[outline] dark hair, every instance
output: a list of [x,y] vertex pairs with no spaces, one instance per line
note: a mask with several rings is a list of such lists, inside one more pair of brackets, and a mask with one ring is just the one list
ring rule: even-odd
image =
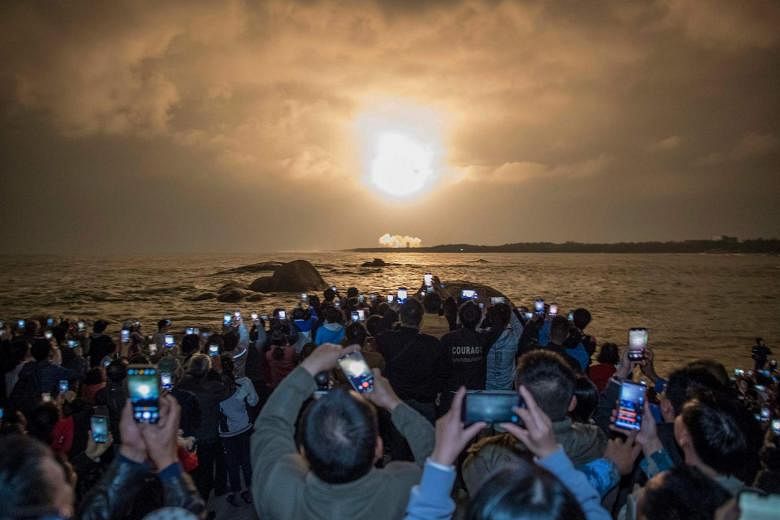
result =
[[620,360],[619,348],[616,343],[605,342],[602,346],[598,355],[597,360],[600,363],[608,364],[613,365],[617,365]]
[[114,383],[120,383],[126,378],[127,374],[127,368],[128,364],[126,360],[122,359],[118,359],[111,362],[106,369],[106,375],[108,380]]
[[377,416],[374,407],[360,397],[337,387],[318,400],[312,401],[305,411],[302,420],[303,427],[302,442],[308,462],[314,474],[321,480],[329,484],[339,484],[355,481],[369,472],[373,466],[378,432]]
[[187,373],[198,379],[205,377],[211,367],[211,363],[209,357],[204,354],[195,354],[190,359],[187,365]]
[[638,513],[648,520],[709,520],[713,518],[716,510],[730,498],[729,492],[715,481],[706,476],[696,467],[683,464],[659,474],[650,480],[644,487],[644,498],[640,500]]
[[458,310],[458,314],[461,323],[464,328],[472,330],[475,330],[482,318],[482,313],[478,305],[470,300],[463,303]]
[[375,314],[368,317],[366,323],[366,327],[367,331],[371,336],[375,337],[381,332],[386,329],[383,328],[384,322],[381,316]]
[[60,411],[54,403],[49,402],[47,403],[42,403],[31,412],[28,418],[28,431],[29,435],[50,446],[52,433],[56,424],[60,418]]
[[568,321],[565,317],[558,315],[551,319],[550,334],[550,341],[558,345],[562,345],[568,336],[570,329],[570,325]]
[[198,351],[200,347],[200,337],[196,334],[188,334],[183,337],[181,344],[181,352],[183,355],[188,356]]
[[679,415],[685,402],[693,395],[702,390],[714,391],[718,391],[722,390],[722,386],[709,370],[701,367],[685,367],[674,371],[670,374],[665,389],[664,393],[666,397],[672,405],[675,415]]
[[236,380],[234,372],[234,361],[231,354],[221,354],[220,358],[222,369],[222,381],[226,388],[228,395],[232,394],[236,388]]
[[51,345],[49,340],[38,338],[33,341],[31,349],[31,354],[36,361],[42,361],[48,359],[51,353]]
[[489,307],[487,312],[487,316],[492,326],[497,326],[503,329],[510,322],[512,313],[511,307],[505,303],[498,303]]
[[357,298],[359,294],[359,290],[355,287],[349,287],[347,290],[346,294],[347,298]]
[[724,365],[712,359],[700,359],[688,363],[687,368],[703,368],[712,374],[722,386],[727,386],[730,380],[729,375]]
[[467,520],[585,520],[585,516],[575,497],[555,476],[542,468],[520,458],[519,467],[502,469],[493,474],[479,489],[469,504],[466,515]]
[[53,507],[57,490],[49,478],[45,478],[42,466],[46,458],[55,461],[51,451],[45,444],[27,436],[13,434],[0,438],[0,518],[8,518],[37,517],[40,513],[50,511]]
[[419,327],[422,320],[424,311],[421,304],[417,299],[409,298],[401,305],[400,314],[401,324],[412,327]]
[[367,336],[366,328],[359,322],[354,322],[345,327],[345,345],[359,344],[361,347],[364,346]]
[[230,330],[223,335],[223,343],[221,351],[228,352],[232,352],[238,345],[239,340],[239,336],[236,330]]
[[335,323],[339,322],[342,317],[341,311],[334,306],[328,305],[325,309],[323,314],[326,322],[331,323]]
[[578,375],[575,383],[574,394],[577,399],[576,407],[568,413],[574,422],[588,423],[591,419],[596,410],[599,399],[599,393],[597,387],[590,379],[583,375]]
[[592,319],[591,313],[587,309],[583,308],[577,308],[572,312],[573,316],[573,323],[578,329],[583,330],[588,326]]
[[519,359],[517,368],[516,383],[517,388],[524,386],[529,390],[540,407],[554,422],[565,418],[569,407],[576,383],[576,376],[574,372],[562,356],[554,352],[543,350],[537,350],[525,354]]
[[720,474],[731,475],[739,474],[753,457],[757,457],[757,449],[751,450],[750,442],[743,428],[749,425],[751,418],[748,413],[740,413],[739,403],[728,399],[702,395],[689,401],[683,406],[680,416],[691,438],[694,450],[703,463],[712,468]]
[[302,320],[306,319],[306,311],[299,307],[297,307],[291,312],[293,320]]
[[104,372],[101,367],[96,367],[89,369],[85,375],[84,382],[85,385],[94,385],[102,383],[105,381]]
[[98,334],[103,333],[106,329],[108,325],[107,321],[100,319],[102,320],[97,320],[93,325],[93,332]]
[[331,302],[335,299],[336,295],[336,291],[335,291],[331,288],[327,288],[323,294],[325,303],[326,302]]
[[423,299],[423,306],[426,313],[431,314],[438,314],[442,306],[442,302],[441,298],[438,293],[432,292],[434,293],[426,293]]

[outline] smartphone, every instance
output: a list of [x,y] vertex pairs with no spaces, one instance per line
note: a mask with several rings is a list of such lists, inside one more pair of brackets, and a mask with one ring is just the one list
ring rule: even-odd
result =
[[497,297],[491,297],[491,305],[495,305],[503,303],[505,303],[505,298],[501,296]]
[[68,391],[69,389],[69,381],[64,379],[63,380],[59,380],[59,384],[58,389],[59,387],[59,393],[64,393]]
[[199,334],[199,329],[195,327],[189,327],[185,328],[185,334],[188,335],[195,334]]
[[629,331],[629,335],[628,339],[629,347],[628,357],[630,361],[642,361],[645,357],[645,351],[648,341],[648,330],[645,328],[631,328]]
[[153,343],[150,343],[148,347],[150,354],[154,355],[155,354],[157,353],[157,345]]
[[617,415],[614,423],[616,427],[627,430],[640,430],[641,426],[644,403],[647,387],[643,384],[628,381],[624,381],[621,386],[617,410]]
[[94,443],[103,444],[107,442],[109,433],[108,426],[108,417],[103,415],[93,415],[91,418],[91,432]]
[[358,316],[358,320],[361,321],[361,322],[366,320],[365,311],[364,309],[359,309],[358,311],[357,309]]
[[173,348],[175,345],[175,339],[173,335],[169,335],[167,333],[164,337],[164,344],[165,348]]
[[233,314],[233,316],[235,319],[237,321],[241,319],[241,315],[240,311],[235,311]]
[[472,300],[477,298],[477,291],[472,289],[465,289],[461,290],[461,299],[466,300]]
[[339,292],[337,290],[337,287],[335,286],[331,286],[330,289],[335,292]]
[[567,320],[571,323],[575,322],[574,321],[574,316],[573,312],[570,311],[567,316]]
[[84,321],[78,321],[77,323],[77,327],[79,332],[82,332],[86,330],[86,326]]
[[278,319],[283,320],[287,319],[286,311],[284,310],[279,310],[278,313]]
[[308,302],[309,297],[307,293],[301,293],[300,299],[304,302]]
[[124,343],[129,343],[130,339],[130,331],[127,329],[122,329],[120,333],[121,342]]
[[360,321],[358,311],[352,311],[351,314],[351,320],[352,322],[356,322]]
[[257,321],[258,319],[258,313],[256,312],[252,312],[250,316],[253,321]]
[[160,372],[160,380],[162,389],[169,392],[173,388],[172,377],[171,373],[167,372]]
[[765,495],[752,491],[740,491],[738,498],[738,505],[740,512],[740,520],[776,520],[778,517],[778,511],[780,511],[780,495],[776,494]]
[[481,421],[493,424],[508,422],[519,424],[521,420],[515,412],[514,407],[522,406],[521,398],[516,391],[467,391],[463,401],[462,419],[466,425]]
[[762,407],[761,409],[761,413],[760,418],[761,422],[769,422],[771,418],[771,410],[767,407]]
[[224,326],[228,326],[231,324],[232,320],[232,315],[229,313],[224,313],[223,318],[223,324]]
[[26,327],[26,320],[22,319],[21,319],[17,321],[17,328],[21,330],[24,330]]
[[558,312],[558,305],[552,302],[549,306],[549,314],[552,318],[553,317],[557,316]]
[[388,303],[393,303],[395,296],[391,294],[388,294],[386,297],[387,304]]
[[127,372],[127,379],[128,395],[132,405],[133,412],[133,416],[136,422],[151,423],[157,423],[159,419],[159,409],[160,383],[157,368],[151,365],[129,365]]
[[217,357],[219,354],[219,346],[215,344],[210,344],[208,350],[208,355],[211,357]]
[[46,403],[47,402],[51,402],[52,398],[51,399],[51,394],[47,392],[43,393],[41,395],[42,402]]
[[534,311],[537,313],[543,313],[544,311],[544,300],[540,298],[539,298],[535,300],[534,305]]
[[424,276],[424,282],[425,286],[430,287],[432,286],[433,276],[431,273],[425,273]]
[[268,315],[262,315],[260,316],[261,320],[266,321],[268,321]]
[[524,317],[527,321],[533,319],[533,313],[529,311],[524,313]]
[[744,376],[744,370],[739,368],[738,368],[734,370],[734,373],[735,377],[740,377]]
[[54,318],[50,317],[46,319],[46,327],[49,328],[54,327],[55,323],[55,322]]
[[408,293],[406,288],[399,288],[397,291],[397,299],[399,303],[401,303],[405,302],[408,296]]
[[364,303],[365,301],[365,296],[363,294],[359,294],[358,297],[358,302],[360,303]]
[[50,331],[46,331],[44,332],[44,336],[47,340],[51,340],[53,337],[53,333]]
[[773,419],[771,423],[771,427],[774,435],[780,436],[780,419]]
[[374,376],[360,352],[353,352],[339,358],[338,362],[339,366],[349,381],[352,387],[359,393],[368,393],[373,391],[374,387]]

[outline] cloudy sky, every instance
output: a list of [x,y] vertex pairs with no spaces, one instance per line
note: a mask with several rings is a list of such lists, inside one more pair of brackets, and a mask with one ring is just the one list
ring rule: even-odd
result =
[[[780,237],[780,4],[773,0],[752,2],[667,0],[642,2],[357,1],[165,2],[135,0],[124,2],[1,2],[0,17],[0,233],[4,252],[132,253],[222,252],[329,249],[374,245],[384,233],[419,236],[424,245],[465,242],[670,240],[724,235]],[[371,187],[370,173],[382,132],[399,134],[429,151],[431,177],[420,194],[398,200]]]

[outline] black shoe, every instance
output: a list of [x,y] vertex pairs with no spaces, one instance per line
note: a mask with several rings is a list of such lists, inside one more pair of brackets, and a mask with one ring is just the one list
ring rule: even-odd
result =
[[243,500],[246,504],[252,504],[252,498],[251,494],[248,490],[244,490],[240,495]]
[[231,493],[226,497],[226,500],[231,506],[235,507],[239,507],[239,504],[235,493]]

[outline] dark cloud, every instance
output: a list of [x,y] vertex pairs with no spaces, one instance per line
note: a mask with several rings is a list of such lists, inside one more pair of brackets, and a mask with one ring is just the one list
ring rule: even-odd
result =
[[[780,82],[780,6],[771,2],[661,0],[641,3],[612,2],[582,3],[474,1],[408,2],[132,2],[4,3],[0,10],[0,142],[3,203],[0,236],[21,251],[124,252],[130,239],[138,252],[335,248],[371,244],[389,228],[421,237],[426,244],[460,241],[681,239],[723,234],[779,236]],[[422,198],[401,203],[373,194],[363,183],[367,144],[356,134],[366,113],[394,114],[410,131],[441,131],[442,151],[438,185]]]

